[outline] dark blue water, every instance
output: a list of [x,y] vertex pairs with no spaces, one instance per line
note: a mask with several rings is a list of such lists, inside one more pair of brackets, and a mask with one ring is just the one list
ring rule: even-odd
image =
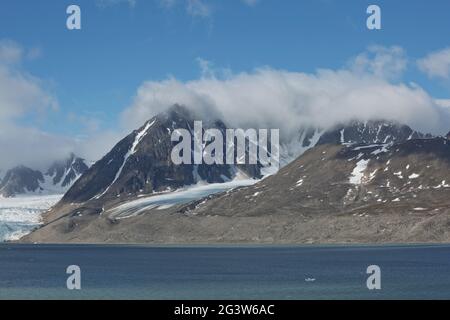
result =
[[[394,299],[398,298],[417,299],[450,299],[450,246],[395,246],[373,247],[342,246],[327,247],[181,247],[104,246],[30,245],[0,245],[0,298],[46,299],[51,298],[76,299],[290,299]],[[82,290],[70,292],[66,287],[66,268],[70,265],[78,265],[81,269]],[[370,265],[381,266],[381,279],[382,289],[378,291],[369,291],[366,286],[366,268]],[[306,281],[307,277],[316,281]]]

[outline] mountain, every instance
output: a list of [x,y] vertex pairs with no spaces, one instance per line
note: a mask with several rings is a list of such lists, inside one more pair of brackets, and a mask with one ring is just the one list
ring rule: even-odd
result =
[[43,174],[39,171],[33,170],[24,166],[19,166],[7,171],[0,184],[0,195],[5,197],[9,197],[13,196],[17,194],[23,194],[28,193],[35,192],[40,190],[40,185],[45,182]]
[[[174,130],[185,129],[192,133],[195,120],[203,118],[183,106],[175,105],[166,112],[160,114],[149,120],[140,128],[134,131],[122,140],[107,154],[90,168],[68,191],[62,199],[62,203],[77,203],[96,202],[100,204],[111,202],[123,201],[137,197],[176,190],[202,181],[206,183],[222,183],[234,179],[237,175],[246,176],[250,178],[262,178],[261,165],[191,165],[187,164],[177,165],[173,164],[170,157],[174,144],[171,140],[171,135]],[[323,130],[316,128],[302,129],[294,140],[282,142],[280,148],[280,162],[282,166],[287,164],[314,146],[331,143],[393,143],[415,138],[420,138],[424,135],[398,123],[385,121],[373,121],[361,122],[353,121],[345,125],[337,126],[330,130]],[[226,124],[220,120],[210,121],[203,121],[203,130],[210,128],[219,129],[225,137]],[[223,150],[227,149],[225,140]]]
[[79,158],[75,154],[71,153],[69,157],[65,160],[59,161],[54,162],[46,172],[46,176],[51,177],[52,184],[55,186],[60,186],[62,189],[70,187],[82,174],[86,172],[89,168],[84,159]]
[[[217,220],[234,221],[232,229],[222,229],[217,233],[229,241],[310,243],[349,242],[363,243],[386,242],[448,242],[450,238],[450,200],[448,196],[450,189],[450,141],[444,137],[423,139],[412,139],[401,143],[372,145],[363,144],[347,145],[327,144],[315,147],[274,175],[254,185],[229,192],[194,202],[179,209],[178,213],[201,220],[210,218],[213,213]],[[245,227],[244,221],[252,227]]]
[[[72,187],[64,196],[61,203],[84,203],[88,201],[96,201],[101,203],[157,193],[176,189],[195,184],[202,181],[206,183],[222,183],[233,179],[240,174],[253,178],[261,177],[260,167],[256,165],[227,165],[187,164],[175,165],[171,159],[171,153],[175,143],[170,140],[173,130],[185,129],[192,133],[194,121],[200,118],[186,108],[181,106],[175,105],[166,112],[160,114],[149,120],[140,128],[134,131],[122,140],[107,154],[90,168]],[[226,125],[219,120],[203,122],[203,129],[214,128],[218,129],[225,135]],[[192,134],[192,144],[194,138]],[[224,140],[224,149],[226,148]]]
[[438,137],[427,139],[416,139],[390,145],[373,145],[359,144],[347,146],[328,144],[315,147],[274,175],[250,187],[224,195],[219,196],[195,208],[195,214],[210,212],[212,207],[217,215],[263,215],[272,212],[300,212],[304,214],[337,214],[346,212],[372,214],[376,212],[392,212],[392,207],[397,211],[423,211],[414,209],[421,207],[426,212],[450,203],[447,194],[450,190],[450,141],[445,138]]
[[[190,128],[192,117],[182,108],[176,108],[165,114],[158,116],[120,142],[111,152],[84,174],[66,195],[65,200],[45,215],[46,225],[28,236],[22,241],[50,242],[171,243],[323,243],[448,242],[450,238],[450,201],[447,194],[450,189],[450,143],[447,138],[424,135],[398,123],[386,121],[353,122],[327,130],[312,129],[303,131],[299,139],[283,144],[296,146],[292,153],[303,151],[300,156],[283,167],[276,173],[252,184],[192,199],[188,191],[164,192],[168,188],[173,189],[195,181],[196,172],[203,172],[201,178],[208,182],[222,182],[220,175],[237,171],[228,167],[212,168],[175,167],[168,162],[168,156],[171,145],[167,136],[175,127]],[[203,194],[195,187],[191,193]],[[284,159],[290,158],[281,148]],[[84,190],[91,190],[87,196],[83,195]],[[108,170],[108,163],[114,165]],[[85,199],[93,200],[79,203]],[[255,173],[259,167],[253,167]]]
[[88,168],[84,160],[71,153],[67,159],[54,162],[44,174],[40,170],[36,170],[23,166],[18,166],[7,171],[0,183],[0,195],[4,197],[11,197],[23,194],[63,194]]
[[394,121],[378,120],[365,121],[365,122],[353,120],[345,124],[340,124],[330,129],[325,130],[320,128],[302,128],[294,138],[287,141],[282,141],[280,147],[280,162],[282,166],[287,165],[308,150],[318,145],[331,144],[389,144],[402,142],[413,139],[428,138],[433,137],[428,134],[423,134],[410,128],[410,127]]

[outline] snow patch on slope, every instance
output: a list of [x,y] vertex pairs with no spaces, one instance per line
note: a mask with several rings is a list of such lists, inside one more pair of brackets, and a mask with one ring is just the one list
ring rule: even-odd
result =
[[350,183],[356,185],[360,185],[364,176],[364,172],[367,168],[367,166],[370,160],[360,160],[356,165],[356,166],[352,172],[350,179]]
[[81,176],[81,174],[77,174],[75,178],[67,186],[62,186],[64,180],[71,169],[70,168],[65,171],[64,176],[58,184],[54,184],[53,181],[54,176],[44,175],[44,182],[40,184],[40,188],[34,191],[27,191],[22,195],[27,196],[39,196],[58,195],[63,194],[68,191],[71,187]]
[[151,122],[147,122],[146,126],[139,132],[137,134],[133,143],[131,147],[125,155],[121,166],[118,170],[114,179],[110,185],[106,188],[104,192],[94,197],[96,199],[98,199],[108,192],[111,187],[119,178],[130,156],[135,154],[136,153],[136,149],[139,144],[143,138],[147,135],[149,129],[153,126],[156,121],[156,119]]

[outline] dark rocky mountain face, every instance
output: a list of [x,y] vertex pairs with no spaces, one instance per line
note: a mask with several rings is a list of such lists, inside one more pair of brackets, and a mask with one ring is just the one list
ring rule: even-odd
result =
[[40,171],[36,171],[26,167],[22,166],[18,166],[8,171],[0,184],[0,195],[5,197],[9,197],[13,196],[17,194],[21,194],[35,192],[41,190],[41,183],[44,183],[44,177]]
[[281,141],[280,163],[283,167],[293,161],[300,156],[306,151],[316,146],[327,144],[333,144],[337,145],[344,144],[387,144],[398,143],[413,139],[426,138],[431,138],[431,135],[418,132],[413,130],[409,127],[393,121],[377,120],[363,122],[354,120],[344,124],[337,125],[333,128],[326,130],[319,128],[306,127],[301,129],[295,138],[289,141]]
[[[171,141],[171,133],[177,129],[186,129],[192,133],[195,120],[203,119],[184,107],[175,105],[167,111],[146,122],[142,127],[136,130],[122,140],[104,157],[90,168],[64,196],[62,203],[82,203],[92,200],[102,202],[118,200],[125,200],[134,197],[175,190],[202,181],[209,183],[222,183],[234,178],[237,172],[242,172],[252,178],[261,178],[261,165],[228,165],[186,164],[176,165],[172,163],[170,156],[175,143]],[[370,121],[364,122],[352,121],[345,125],[339,125],[330,130],[307,128],[300,130],[297,138],[291,141],[282,141],[280,148],[280,162],[282,166],[286,165],[306,151],[318,145],[331,144],[353,144],[357,143],[372,144],[393,144],[427,136],[413,130],[407,126],[387,121]],[[226,125],[218,119],[217,121],[203,121],[203,130],[210,128],[219,129],[225,135]]]
[[[175,165],[171,159],[171,153],[175,143],[171,141],[172,131],[179,129],[186,129],[192,133],[195,120],[202,119],[197,117],[186,108],[179,106],[174,106],[167,111],[146,122],[140,129],[136,130],[122,140],[105,156],[91,167],[73,186],[62,199],[62,203],[81,203],[91,200],[103,199],[101,201],[116,199],[120,197],[133,197],[176,189],[202,181],[209,183],[222,183],[234,178],[238,171],[245,173],[248,177],[257,178],[261,176],[259,165],[227,165],[187,164]],[[213,128],[218,129],[225,135],[226,125],[220,121],[203,121],[203,129]]]
[[409,127],[393,121],[377,120],[364,122],[358,121],[352,121],[344,125],[339,125],[323,134],[318,141],[318,145],[329,144],[387,144],[398,143],[413,139],[427,138],[431,138],[431,135],[426,135],[413,130]]
[[19,166],[8,171],[5,176],[1,181],[0,186],[0,195],[6,197],[10,197],[22,194],[30,193],[39,194],[63,194],[88,168],[83,159],[78,157],[71,153],[67,159],[55,162],[44,174],[40,171],[31,169],[24,166]]
[[88,166],[86,164],[83,159],[76,157],[72,152],[69,157],[65,160],[61,161],[57,161],[47,170],[46,175],[52,177],[53,185],[61,185],[63,188],[69,186],[80,176],[86,171],[88,170]]

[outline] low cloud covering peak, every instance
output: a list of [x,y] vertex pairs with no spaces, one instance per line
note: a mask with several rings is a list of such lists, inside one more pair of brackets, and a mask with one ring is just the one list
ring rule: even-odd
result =
[[361,120],[382,119],[398,121],[409,125],[415,129],[438,134],[446,132],[450,129],[450,119],[447,108],[443,108],[426,91],[416,84],[408,84],[393,80],[399,78],[406,67],[407,62],[404,51],[398,47],[387,48],[372,47],[368,52],[357,56],[346,68],[335,70],[322,69],[312,73],[295,72],[265,68],[234,74],[226,72],[226,76],[217,77],[215,70],[203,70],[210,65],[201,59],[202,75],[200,79],[184,82],[171,78],[161,81],[149,81],[141,85],[132,105],[126,109],[122,116],[123,123],[131,129],[141,125],[143,119],[148,119],[175,104],[181,104],[212,117],[220,117],[230,125],[237,127],[280,128],[284,136],[295,134],[301,126],[314,126],[326,128],[351,120]]

